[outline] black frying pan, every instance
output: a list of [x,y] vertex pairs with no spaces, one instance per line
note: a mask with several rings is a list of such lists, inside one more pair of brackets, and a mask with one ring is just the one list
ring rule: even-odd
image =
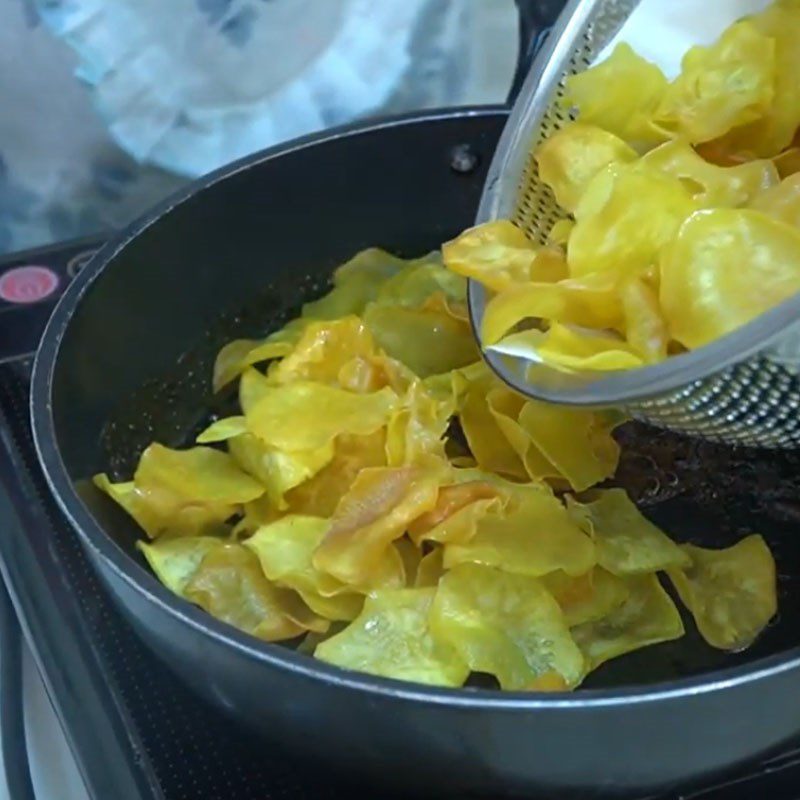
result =
[[224,398],[211,397],[208,376],[215,351],[231,337],[260,335],[324,285],[333,267],[363,247],[376,244],[403,255],[422,254],[471,224],[492,150],[506,117],[502,109],[483,109],[438,112],[362,125],[295,142],[239,162],[192,185],[124,232],[87,265],[58,304],[40,347],[33,378],[32,417],[39,454],[54,493],[113,596],[137,632],[198,694],[295,752],[377,780],[385,785],[458,795],[542,792],[545,798],[643,793],[711,775],[776,747],[800,730],[800,539],[791,520],[798,460],[788,456],[739,454],[719,448],[700,448],[653,432],[631,429],[622,475],[637,496],[654,502],[651,514],[675,536],[709,544],[729,541],[742,527],[764,533],[775,550],[781,574],[781,617],[748,652],[733,656],[715,653],[691,636],[619,659],[596,673],[587,687],[569,695],[513,694],[480,689],[446,690],[390,681],[338,670],[279,645],[265,644],[236,631],[170,594],[148,571],[133,547],[139,532],[119,510],[85,481],[101,469],[127,477],[141,449],[154,438],[171,445],[185,443]]

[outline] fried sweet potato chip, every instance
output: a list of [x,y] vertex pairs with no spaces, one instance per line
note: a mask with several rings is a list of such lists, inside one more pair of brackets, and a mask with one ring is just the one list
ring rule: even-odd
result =
[[336,577],[345,584],[356,586],[368,585],[377,565],[384,559],[391,543],[403,535],[412,521],[434,507],[438,496],[439,475],[434,471],[416,467],[373,467],[361,469],[350,489],[339,501],[328,531],[314,554],[313,563],[316,568]]
[[289,514],[257,530],[252,536],[242,544],[256,554],[266,577],[276,585],[295,590],[309,607],[316,613],[329,620],[352,620],[358,615],[363,604],[363,597],[352,591],[341,582],[315,568],[312,561],[313,553],[324,537],[330,525],[329,520],[319,518]]
[[314,614],[294,592],[274,586],[265,576],[254,553],[241,545],[230,543],[210,550],[202,560],[193,575],[184,586],[182,595],[218,619],[254,636],[270,641],[292,638],[308,630],[325,631],[329,625],[328,621]]
[[576,371],[616,371],[638,367],[644,364],[642,356],[617,333],[575,328],[557,323],[552,323],[546,332],[529,330],[511,334],[489,349],[499,353],[521,357],[536,363],[545,363],[567,372]]
[[740,327],[800,290],[800,230],[759,212],[747,209],[716,209],[697,212],[683,224],[674,241],[665,249],[661,261],[660,301],[672,337],[688,348],[700,347]]
[[744,207],[765,190],[777,184],[780,178],[779,173],[773,162],[765,159],[754,160],[729,166],[720,166],[705,160],[696,150],[683,141],[670,141],[642,156],[637,166],[643,169],[654,170],[678,178],[699,205],[703,207]]
[[396,679],[443,686],[461,686],[470,671],[453,647],[431,636],[428,626],[429,611],[436,591],[430,587],[380,591],[367,598],[362,614],[343,631],[318,645],[314,653],[317,658],[340,667]]
[[611,573],[618,576],[649,573],[688,566],[688,557],[682,549],[644,516],[630,499],[624,490],[619,489],[593,490],[591,502],[582,504],[568,497],[568,506],[571,517],[595,542],[598,564]]
[[761,536],[751,535],[727,549],[713,550],[687,545],[682,549],[691,562],[686,568],[670,570],[669,575],[682,601],[692,613],[700,633],[709,644],[719,649],[736,651],[747,647],[755,640],[777,611],[776,569],[772,554]]
[[95,476],[95,484],[120,504],[153,539],[166,532],[172,535],[194,535],[219,532],[220,525],[236,513],[242,505],[264,494],[264,487],[238,467],[234,460],[226,453],[206,447],[198,447],[185,450],[174,450],[155,443],[145,450],[140,459],[133,482],[113,485],[105,475]]
[[224,544],[224,539],[206,536],[184,536],[182,537],[163,537],[151,543],[137,542],[137,549],[141,551],[156,576],[166,588],[178,595],[183,597],[185,587],[197,570],[202,561],[208,553]]
[[619,137],[597,126],[577,122],[565,126],[553,134],[537,149],[536,156],[540,178],[551,187],[559,204],[568,211],[574,212],[591,179],[602,169],[614,163],[630,163],[638,157],[637,152]]
[[772,101],[768,109],[752,122],[733,129],[717,143],[720,150],[740,156],[769,158],[778,154],[791,143],[800,125],[800,88],[795,77],[800,69],[800,8],[796,3],[779,0],[770,5],[763,11],[748,18],[748,22],[774,42],[775,73]]
[[442,246],[444,262],[448,269],[460,275],[477,280],[494,291],[502,291],[533,281],[546,283],[562,279],[568,275],[565,261],[559,251],[549,248],[539,248],[528,239],[522,230],[506,220],[499,220],[469,229],[453,240]]
[[361,470],[366,468],[386,466],[386,431],[382,428],[375,432],[364,436],[354,435],[342,435],[336,438],[333,459],[315,475],[287,493],[286,498],[289,509],[293,512],[309,515],[328,518],[332,516],[340,499],[350,488]]
[[794,228],[800,229],[800,172],[789,176],[778,184],[766,189],[751,200],[750,207],[780,221],[788,224]]
[[589,621],[572,628],[571,632],[586,660],[587,672],[596,668],[608,660],[644,647],[679,638],[685,633],[679,612],[655,575],[651,573],[626,577],[624,581],[627,592],[627,598],[606,616],[593,621]]
[[672,240],[683,222],[699,207],[691,192],[679,178],[652,170],[643,170],[634,165],[612,165],[599,172],[590,183],[575,212],[576,224],[569,238],[567,258],[571,276],[579,279],[596,271],[621,278],[639,275],[656,263],[663,247]]
[[503,689],[541,691],[564,690],[578,684],[584,672],[584,659],[571,636],[559,605],[536,578],[508,573],[489,567],[463,563],[446,573],[440,581],[430,613],[430,628],[435,640],[453,648],[472,670],[495,675]]
[[569,279],[553,283],[532,283],[513,287],[495,295],[486,306],[481,326],[481,337],[484,348],[495,344],[520,323],[527,320],[542,320],[599,329],[619,326],[622,319],[622,310],[614,274],[592,273],[578,279]]
[[729,27],[713,45],[706,47],[694,46],[683,57],[681,74],[667,88],[654,115],[654,125],[671,137],[680,137],[692,143],[706,142],[722,136],[733,129],[759,119],[771,108],[774,99],[776,75],[776,47],[774,39],[760,32],[754,23],[745,19]]
[[452,568],[459,564],[471,563],[501,568],[506,572],[539,577],[559,569],[572,576],[584,574],[596,564],[595,544],[572,520],[559,500],[543,485],[529,485],[507,508],[486,514],[478,520],[476,533],[464,543],[457,542],[445,544],[444,564],[446,568]]
[[629,45],[621,42],[607,59],[591,68],[568,78],[565,105],[577,107],[581,122],[596,126],[616,136],[626,142],[650,146],[664,141],[666,137],[652,125],[652,117],[667,90],[668,81],[658,67],[635,53]]
[[264,443],[282,451],[293,452],[315,450],[330,444],[341,434],[366,435],[373,433],[385,425],[390,415],[401,404],[397,395],[389,388],[367,394],[358,394],[322,384],[307,382],[295,382],[282,386],[270,387],[246,415],[249,430]]
[[604,618],[620,606],[628,597],[630,591],[623,580],[600,567],[596,567],[583,575],[571,576],[560,570],[548,574],[542,577],[542,583],[557,601],[563,613],[567,624],[570,628],[589,622],[593,622]]

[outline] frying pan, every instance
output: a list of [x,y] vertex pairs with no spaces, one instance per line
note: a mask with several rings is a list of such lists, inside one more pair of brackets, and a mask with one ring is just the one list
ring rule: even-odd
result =
[[752,648],[736,656],[712,652],[695,636],[643,650],[605,666],[575,694],[502,693],[479,686],[449,691],[340,671],[282,645],[262,643],[217,621],[166,591],[144,566],[133,545],[139,533],[125,515],[86,481],[92,474],[106,469],[118,478],[129,476],[141,449],[154,439],[173,446],[184,443],[230,400],[211,394],[209,379],[214,353],[229,338],[261,335],[324,287],[333,268],[361,248],[376,244],[404,256],[423,254],[472,222],[491,153],[507,116],[502,108],[480,108],[432,112],[364,124],[311,137],[244,159],[187,187],[115,238],[79,274],[56,308],[39,349],[32,382],[32,417],[38,453],[52,490],[112,596],[137,633],[198,695],[250,726],[270,746],[283,746],[312,765],[322,762],[389,787],[429,795],[583,797],[637,796],[708,777],[781,745],[800,730],[800,547],[796,456],[737,452],[701,446],[642,428],[628,429],[621,479],[673,536],[709,545],[729,543],[744,530],[762,532],[773,547],[781,574],[781,617]]

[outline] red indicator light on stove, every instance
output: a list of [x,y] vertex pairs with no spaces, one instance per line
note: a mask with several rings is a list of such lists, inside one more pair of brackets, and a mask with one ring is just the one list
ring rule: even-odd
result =
[[35,303],[47,298],[55,292],[60,282],[57,274],[46,267],[33,265],[28,265],[13,268],[0,275],[0,299],[16,304],[28,304]]

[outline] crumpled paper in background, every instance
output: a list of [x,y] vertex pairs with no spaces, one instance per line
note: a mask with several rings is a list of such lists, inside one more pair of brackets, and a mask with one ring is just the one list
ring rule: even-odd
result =
[[187,180],[239,156],[301,134],[361,117],[445,104],[501,102],[509,86],[517,46],[516,13],[511,0],[218,0],[0,0],[0,211],[0,253],[120,227]]
[[[0,253],[118,228],[187,180],[233,158],[294,136],[364,116],[449,104],[503,102],[516,56],[516,15],[512,0],[251,0],[0,0],[0,212]],[[733,19],[766,6],[768,0],[644,0],[617,38],[625,39],[671,74],[675,74],[682,53],[692,44],[712,41]],[[192,9],[180,24],[174,23],[175,9]],[[346,8],[368,15],[343,22]],[[398,29],[382,37],[380,25],[392,22]]]

